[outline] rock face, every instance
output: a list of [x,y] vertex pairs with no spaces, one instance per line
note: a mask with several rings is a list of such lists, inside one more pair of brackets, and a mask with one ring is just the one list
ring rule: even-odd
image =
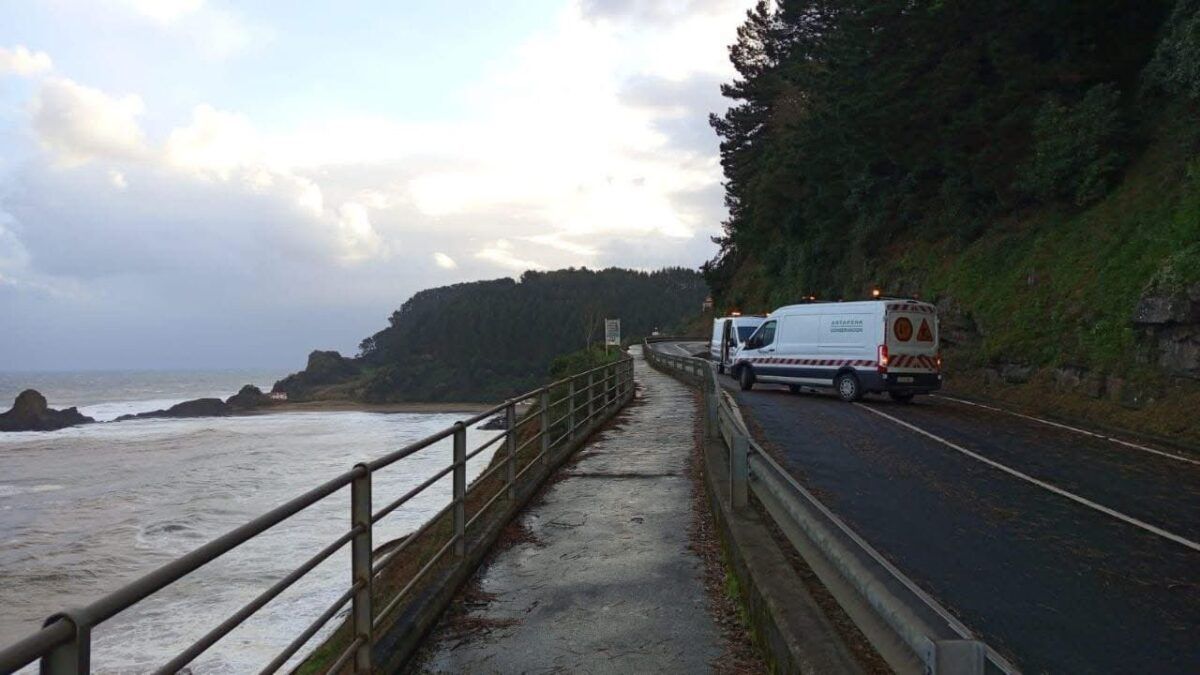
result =
[[242,411],[251,410],[271,405],[275,403],[270,397],[265,394],[257,387],[253,385],[247,384],[242,387],[236,394],[228,398],[225,402],[228,406],[238,411]]
[[1135,308],[1132,320],[1142,342],[1150,347],[1156,356],[1158,365],[1171,374],[1200,380],[1200,283],[1196,283],[1185,289],[1164,290],[1151,288],[1144,293]]
[[192,418],[201,417],[228,416],[233,413],[233,408],[222,400],[215,398],[201,398],[180,403],[163,410],[159,410],[118,417],[116,421],[122,421],[134,419],[159,418]]
[[345,383],[355,379],[361,374],[361,368],[355,360],[344,357],[337,351],[312,351],[309,356],[306,368],[275,383],[272,392],[286,392],[289,400],[300,401],[309,399],[314,389]]
[[8,412],[0,414],[0,431],[49,431],[87,423],[93,423],[95,419],[82,415],[74,406],[60,411],[49,408],[45,397],[35,390],[29,389],[20,393],[16,399],[12,408]]

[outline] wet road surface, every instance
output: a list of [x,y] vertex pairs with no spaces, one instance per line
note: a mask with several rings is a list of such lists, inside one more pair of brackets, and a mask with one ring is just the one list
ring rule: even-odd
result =
[[692,485],[686,469],[692,448],[695,407],[690,388],[651,369],[640,358],[634,363],[642,395],[619,415],[616,422],[580,451],[577,462],[562,468],[563,477],[519,517],[529,536],[502,552],[476,578],[481,601],[470,606],[467,617],[443,618],[430,639],[431,652],[419,669],[428,672],[514,673],[527,672],[707,673],[727,646],[707,603],[701,557],[690,548]]
[[1150,448],[1181,457],[1171,457],[941,397],[920,397],[910,406],[874,397],[852,405],[822,393],[792,394],[782,387],[763,385],[736,397],[753,431],[797,478],[902,570],[1026,672],[1200,673],[1200,463],[1174,450]]

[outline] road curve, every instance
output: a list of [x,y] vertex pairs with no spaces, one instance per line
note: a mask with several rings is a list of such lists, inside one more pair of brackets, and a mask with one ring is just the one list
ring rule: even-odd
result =
[[1200,665],[1200,467],[1195,458],[1167,448],[1128,444],[945,397],[921,397],[910,406],[875,397],[853,405],[821,393],[790,394],[785,388],[766,385],[736,395],[743,413],[758,439],[788,470],[892,562],[1026,672],[1122,672],[1195,673]]

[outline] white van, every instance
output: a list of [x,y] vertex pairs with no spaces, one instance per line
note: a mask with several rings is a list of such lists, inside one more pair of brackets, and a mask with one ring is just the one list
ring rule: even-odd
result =
[[727,367],[733,364],[733,358],[744,343],[766,319],[761,316],[747,316],[738,315],[719,318],[714,320],[709,349],[710,358],[718,364],[718,372],[724,373]]
[[930,304],[908,299],[881,299],[869,301],[840,303],[828,302],[785,306],[771,313],[737,354],[731,370],[745,391],[758,382],[786,383],[795,393],[803,387],[832,387],[843,400],[856,401],[865,393],[887,393],[897,401],[908,402],[916,394],[926,394],[940,388],[942,379],[936,308]]

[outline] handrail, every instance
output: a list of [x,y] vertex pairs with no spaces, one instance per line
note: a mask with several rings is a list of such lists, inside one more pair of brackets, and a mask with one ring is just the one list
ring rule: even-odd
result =
[[[286,664],[347,602],[351,602],[350,622],[354,638],[340,655],[337,666],[353,663],[354,673],[370,672],[373,634],[384,615],[394,611],[405,594],[450,550],[462,561],[467,528],[474,525],[484,511],[503,496],[514,498],[514,484],[539,462],[533,460],[519,474],[511,470],[515,455],[536,440],[543,441],[538,457],[544,465],[546,454],[597,428],[606,413],[609,417],[632,396],[632,359],[628,357],[576,373],[513,398],[408,445],[361,464],[301,494],[84,607],[56,613],[47,619],[43,628],[0,650],[0,673],[11,673],[40,659],[42,672],[51,675],[88,673],[91,669],[91,631],[107,620],[311,506],[351,486],[351,528],[186,647],[162,668],[169,673],[183,668],[349,542],[352,549],[352,586],[264,668],[271,673]],[[373,525],[451,473],[454,477],[451,501],[379,562],[370,560]],[[429,531],[434,522],[452,513],[455,533],[379,612],[371,612],[370,601],[374,577],[417,537]],[[454,437],[454,455],[451,463],[375,513],[370,512],[372,474],[450,437]],[[468,522],[465,516],[467,462],[503,438],[506,450],[504,461],[485,472],[476,482],[500,473],[495,469],[508,463],[510,470],[502,486]],[[467,454],[465,448],[466,428],[500,413],[509,421],[504,431]],[[545,402],[565,391],[552,405],[568,404],[569,412],[551,424],[547,414],[532,414],[517,423],[516,408],[526,402]],[[532,420],[541,426],[529,441],[517,445],[526,423]],[[551,443],[551,429],[563,429],[561,435]],[[582,406],[575,406],[579,396],[585,399]]]
[[854,620],[893,668],[901,668],[891,661],[885,651],[898,641],[909,651],[897,658],[915,660],[926,673],[951,672],[984,672],[1017,673],[1016,667],[995,650],[981,641],[958,619],[874,549],[764,451],[741,422],[731,397],[723,393],[714,364],[707,359],[663,353],[649,346],[657,342],[692,341],[687,338],[666,337],[644,342],[643,355],[654,368],[686,376],[700,386],[704,403],[705,437],[724,446],[730,465],[732,507],[740,509],[748,508],[748,495],[752,493],[764,507],[765,514],[815,570],[832,569],[848,589],[844,600],[867,608],[874,618],[870,626]]

